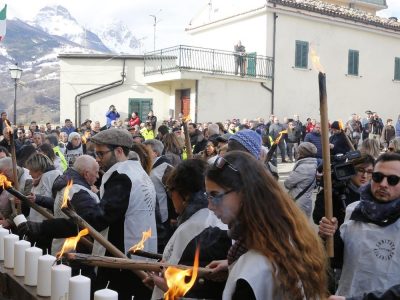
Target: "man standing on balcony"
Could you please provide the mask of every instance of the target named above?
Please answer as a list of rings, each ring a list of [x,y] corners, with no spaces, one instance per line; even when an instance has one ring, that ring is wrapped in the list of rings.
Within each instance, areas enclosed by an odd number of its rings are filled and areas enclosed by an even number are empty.
[[[239,74],[238,73],[238,69],[240,68],[240,72],[241,76],[244,76],[245,72],[245,57],[246,55],[245,50],[245,46],[242,45],[240,39],[235,46],[234,44],[234,52],[235,62],[235,75]]]

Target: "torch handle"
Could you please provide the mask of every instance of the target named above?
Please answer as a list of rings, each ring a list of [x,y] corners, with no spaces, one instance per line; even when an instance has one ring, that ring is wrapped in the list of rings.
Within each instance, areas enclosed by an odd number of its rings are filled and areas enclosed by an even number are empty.
[[[117,258],[113,257],[92,255],[77,253],[68,253],[64,255],[68,261],[75,261],[87,265],[92,266],[96,266],[119,269],[126,269],[134,271],[143,270],[141,271],[161,272],[165,270],[169,267],[172,267],[184,270],[193,268],[192,266],[180,265],[175,265],[163,262],[143,261],[139,261],[126,258]],[[212,273],[212,269],[202,268],[198,268],[198,277],[206,277]]]
[[[36,204],[29,201],[27,197],[14,188],[12,187],[8,187],[10,188],[6,188],[7,192],[8,192],[15,197],[19,199],[27,204],[33,209],[43,216],[48,219],[54,219],[54,216],[48,211],[42,207]]]
[[[182,124],[184,132],[185,140],[185,144],[187,156],[188,159],[192,158],[193,156],[192,148],[190,138],[186,121],[183,121]]]
[[[91,236],[104,247],[106,248],[109,253],[118,258],[128,259],[123,252],[122,252],[116,247],[106,239],[96,230],[88,223],[75,212],[75,211],[68,207],[62,207],[62,211],[74,221],[79,227],[88,229]],[[148,277],[143,271],[136,270],[132,271],[142,280]]]
[[[326,77],[324,73],[319,73],[319,81],[320,103],[321,131],[322,150],[323,164],[324,194],[325,216],[327,219],[331,220],[333,216],[332,193],[332,188],[331,167],[330,156],[329,133],[328,110],[327,98],[326,83]],[[326,250],[329,257],[334,257],[334,250],[333,237],[328,237],[326,240]]]
[[[157,253],[153,253],[141,250],[138,250],[134,251],[130,251],[127,253],[127,257],[130,258],[134,255],[138,256],[153,259],[160,260],[162,259],[162,255]]]

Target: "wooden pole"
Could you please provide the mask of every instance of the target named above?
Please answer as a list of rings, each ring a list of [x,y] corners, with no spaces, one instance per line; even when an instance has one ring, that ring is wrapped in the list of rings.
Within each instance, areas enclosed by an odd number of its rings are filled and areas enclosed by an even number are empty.
[[[29,201],[27,197],[12,187],[7,187],[6,189],[10,194],[24,202],[40,214],[47,219],[51,219],[49,220],[56,218],[51,213],[42,207],[33,202]],[[85,238],[83,236],[79,241],[89,249],[93,249],[93,243]]]
[[[13,176],[13,185],[17,190],[19,189],[19,185],[17,172],[16,153],[14,137],[14,133],[9,120],[8,119],[4,121],[7,123],[7,127],[9,128],[9,136],[10,142],[9,140],[10,145],[12,162]],[[16,206],[16,212],[17,214],[21,214],[21,205],[19,202]],[[15,209],[15,204],[13,200],[11,204],[14,212]]]
[[[126,269],[134,271],[142,270],[141,271],[161,272],[165,271],[169,267],[173,267],[184,270],[193,268],[193,266],[178,265],[174,265],[162,262],[142,261],[134,260],[126,258],[117,258],[105,256],[100,256],[90,255],[78,253],[67,253],[63,255],[68,261],[72,261],[80,263],[91,266],[95,266],[102,267],[118,269]],[[206,277],[212,273],[212,270],[207,268],[198,268],[198,277]]]
[[[134,255],[138,256],[153,259],[160,260],[162,259],[162,255],[157,253],[153,253],[141,250],[138,250],[134,251],[130,251],[127,253],[127,257],[130,258]]]
[[[81,228],[86,228],[89,230],[89,234],[98,242],[104,247],[106,248],[109,253],[118,258],[127,259],[127,256],[111,243],[106,239],[96,230],[73,210],[67,206],[66,207],[62,207],[62,211],[68,216]],[[146,273],[142,271],[138,270],[132,270],[142,280],[148,277]]]
[[[185,148],[186,146],[187,159],[189,159],[193,157],[192,147],[190,139],[190,136],[188,130],[187,123],[185,119],[183,119],[182,125],[183,127],[185,139]]]
[[[330,154],[329,135],[328,112],[327,98],[326,83],[326,75],[321,72],[319,72],[318,80],[319,84],[320,111],[321,123],[321,137],[322,141],[323,163],[323,171],[324,193],[325,215],[327,219],[331,220],[333,216],[332,199],[332,186],[331,169]],[[328,237],[326,240],[326,250],[329,257],[334,257],[334,250],[333,237]]]
[[[43,216],[47,219],[54,219],[54,216],[48,211],[42,207],[37,204],[33,202],[29,201],[27,197],[13,187],[7,187],[6,189],[10,194],[19,199],[28,205],[33,209]]]

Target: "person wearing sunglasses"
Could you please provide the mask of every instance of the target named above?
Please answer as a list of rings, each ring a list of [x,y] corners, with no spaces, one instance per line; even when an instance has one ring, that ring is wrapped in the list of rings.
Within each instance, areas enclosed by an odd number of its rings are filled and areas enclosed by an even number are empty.
[[[371,183],[364,185],[360,188],[360,200],[351,204],[347,207],[345,220],[340,229],[340,234],[342,247],[337,247],[334,251],[343,251],[343,268],[336,295],[346,297],[359,296],[375,290],[385,290],[399,283],[400,273],[400,253],[398,247],[400,240],[399,230],[400,226],[400,154],[394,153],[384,153],[377,160],[373,170]],[[327,236],[332,236],[338,228],[336,218],[329,220],[324,217],[319,227],[320,234]]]
[[[343,224],[345,217],[346,207],[352,203],[360,200],[360,194],[359,189],[361,186],[370,182],[375,161],[373,157],[369,155],[363,155],[359,158],[351,161],[354,167],[355,173],[349,180],[337,182],[333,185],[332,201],[333,215],[337,220],[339,228]],[[329,279],[329,289],[331,293],[335,293],[337,286],[337,282],[339,278],[343,262],[342,251],[334,251],[334,257],[330,257],[330,265],[332,269]],[[324,189],[321,189],[317,195],[312,216],[313,220],[316,225],[320,224],[325,214]],[[340,233],[336,232],[334,236],[335,245],[340,245]],[[321,238],[325,238],[322,234]]]
[[[227,300],[245,299],[250,300],[255,299],[259,300],[286,299],[300,300],[305,299],[326,299],[326,259],[322,243],[314,231],[303,213],[267,170],[262,163],[249,154],[241,151],[232,151],[217,159],[207,171],[205,184],[208,197],[209,207],[223,223],[228,225],[231,238],[241,243],[245,250],[232,246],[228,254],[229,274],[222,299]],[[214,274],[221,270],[221,264],[217,268],[213,262],[209,266]]]

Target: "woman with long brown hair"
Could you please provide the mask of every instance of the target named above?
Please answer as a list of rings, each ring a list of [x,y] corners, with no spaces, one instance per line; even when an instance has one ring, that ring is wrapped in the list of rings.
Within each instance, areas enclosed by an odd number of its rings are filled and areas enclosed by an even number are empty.
[[[312,228],[304,214],[259,161],[249,154],[238,151],[228,152],[224,157],[218,157],[206,173],[206,189],[210,208],[222,221],[228,225],[232,239],[241,245],[240,249],[231,249],[228,254],[229,274],[222,300],[241,299],[273,300],[286,299],[294,300],[313,299],[326,299],[326,259],[324,249],[320,240]]]

